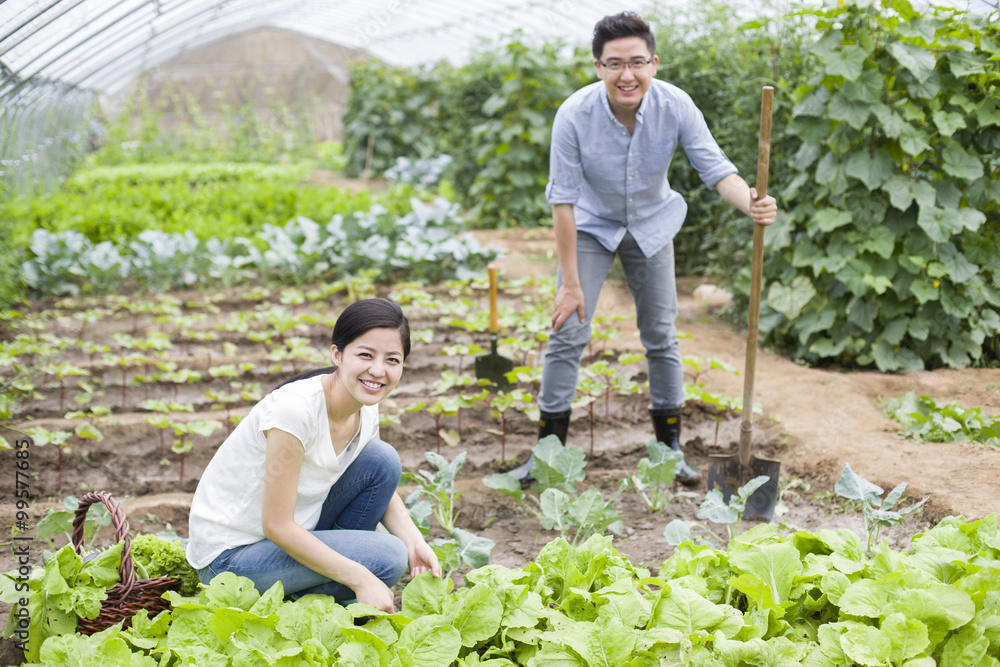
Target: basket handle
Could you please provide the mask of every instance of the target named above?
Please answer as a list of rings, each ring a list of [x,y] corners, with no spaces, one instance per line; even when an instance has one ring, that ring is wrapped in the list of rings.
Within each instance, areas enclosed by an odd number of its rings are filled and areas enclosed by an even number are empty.
[[[83,555],[85,525],[86,515],[91,505],[98,502],[103,503],[109,510],[116,533],[116,540],[124,542],[119,570],[121,581],[126,590],[131,590],[135,582],[135,569],[131,554],[132,541],[129,535],[129,526],[124,513],[119,504],[109,492],[89,492],[80,498],[73,522],[72,542],[77,553]]]

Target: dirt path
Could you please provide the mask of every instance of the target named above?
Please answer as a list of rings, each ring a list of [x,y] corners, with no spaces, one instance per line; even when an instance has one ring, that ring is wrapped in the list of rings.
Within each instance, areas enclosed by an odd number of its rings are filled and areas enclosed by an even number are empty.
[[[930,496],[925,514],[932,520],[959,513],[971,519],[1000,511],[997,483],[1000,478],[1000,451],[981,444],[928,444],[901,439],[893,433],[898,425],[883,415],[878,401],[913,391],[934,398],[938,403],[957,401],[966,408],[979,407],[987,414],[1000,415],[1000,369],[941,370],[886,374],[875,372],[840,372],[807,368],[763,349],[758,353],[754,400],[762,405],[766,424],[772,421],[781,426],[779,441],[763,444],[782,461],[782,475],[797,475],[810,481],[813,492],[831,491],[846,461],[860,475],[888,490],[900,482],[908,482],[908,496]],[[681,340],[682,354],[717,358],[743,370],[747,336],[712,318],[690,293],[696,282],[681,281],[679,330],[692,336]],[[511,277],[554,270],[554,238],[550,230],[515,231],[480,233],[483,243],[494,242],[511,250],[500,265]],[[617,324],[622,333],[614,345],[618,349],[642,350],[634,325],[634,306],[623,284],[606,286],[597,313],[627,315],[630,319]],[[744,378],[725,373],[707,373],[704,378],[710,390],[741,397]]]

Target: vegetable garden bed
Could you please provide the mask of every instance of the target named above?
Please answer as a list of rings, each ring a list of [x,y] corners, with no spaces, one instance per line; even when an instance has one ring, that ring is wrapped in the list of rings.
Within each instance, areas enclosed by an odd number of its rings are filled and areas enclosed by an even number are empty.
[[[61,300],[41,305],[23,320],[8,323],[49,370],[36,380],[41,396],[29,401],[9,424],[17,428],[43,428],[36,435],[65,432],[66,450],[51,444],[32,449],[34,511],[61,504],[62,497],[96,489],[139,498],[142,514],[133,518],[133,526],[149,532],[169,527],[186,536],[184,505],[207,461],[226,434],[227,421],[244,415],[262,393],[296,370],[324,364],[332,320],[348,299],[367,295],[359,285],[329,293],[316,289],[234,289],[212,293],[181,293],[158,297]],[[537,433],[529,401],[513,400],[500,420],[494,392],[462,409],[461,433],[449,399],[477,390],[456,384],[455,376],[472,371],[473,345],[486,343],[485,280],[442,284],[428,288],[400,284],[385,295],[404,303],[414,334],[413,351],[401,384],[384,406],[384,437],[399,449],[405,470],[431,470],[424,453],[439,449],[447,461],[467,451],[457,478],[457,527],[493,543],[491,563],[515,570],[526,568],[561,531],[547,528],[519,502],[485,486],[481,480],[525,460]],[[570,444],[588,454],[582,490],[592,488],[608,499],[637,472],[651,438],[642,365],[631,363],[635,345],[614,317],[605,316],[585,363],[595,378],[593,401],[582,395],[570,429]],[[732,407],[740,380],[729,361],[687,357],[689,402],[684,412],[688,457],[704,470],[709,452],[722,451],[737,438],[739,415]],[[665,526],[675,518],[694,523],[705,489],[685,492],[674,486],[662,511],[652,513],[633,487],[620,492],[607,507],[621,517],[621,533],[613,543],[632,566],[656,570],[675,550],[663,536]],[[506,280],[501,309],[501,330],[512,339],[502,344],[502,351],[527,364],[507,395],[534,396],[538,379],[530,364],[544,348],[550,281],[530,278]],[[846,528],[864,534],[861,516],[832,493],[834,469],[813,468],[814,475],[798,476],[793,461],[775,521],[783,533]],[[797,454],[780,421],[759,414],[755,433],[763,452],[786,461]],[[905,549],[910,533],[930,527],[927,518],[917,518],[889,536],[892,547]],[[610,393],[600,392],[602,368],[611,368],[615,379]],[[700,521],[716,533],[715,544],[725,543],[725,527]],[[448,535],[430,518],[432,539]],[[0,568],[11,570],[17,564],[6,554]],[[402,631],[402,620],[384,621]],[[59,484],[59,452],[62,456],[62,480]]]

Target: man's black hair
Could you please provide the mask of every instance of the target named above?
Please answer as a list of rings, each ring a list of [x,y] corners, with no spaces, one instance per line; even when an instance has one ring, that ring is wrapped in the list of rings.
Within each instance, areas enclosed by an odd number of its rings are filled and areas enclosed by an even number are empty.
[[[597,23],[595,27],[592,46],[595,59],[600,60],[602,56],[604,45],[609,41],[620,38],[637,36],[643,38],[646,42],[651,56],[655,54],[655,39],[648,23],[640,16],[634,12],[626,11],[615,15],[607,16]]]

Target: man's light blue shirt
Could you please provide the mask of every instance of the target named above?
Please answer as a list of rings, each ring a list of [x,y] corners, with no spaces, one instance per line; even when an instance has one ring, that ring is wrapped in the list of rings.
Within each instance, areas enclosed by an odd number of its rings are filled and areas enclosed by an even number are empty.
[[[603,80],[586,86],[569,97],[558,110],[553,125],[549,181],[545,193],[549,204],[573,204],[577,229],[592,234],[610,251],[615,251],[627,231],[631,234],[646,257],[652,257],[675,236],[684,222],[687,206],[682,196],[670,188],[667,172],[676,148],[680,146],[706,186],[712,188],[724,177],[738,171],[714,140],[700,111],[684,91],[661,80],[653,79],[639,106],[634,133],[630,133],[612,114]]]

